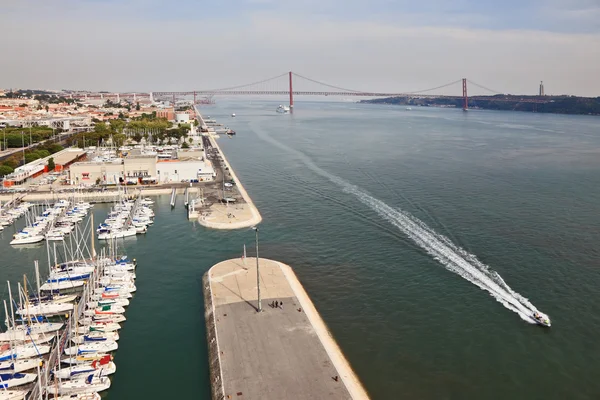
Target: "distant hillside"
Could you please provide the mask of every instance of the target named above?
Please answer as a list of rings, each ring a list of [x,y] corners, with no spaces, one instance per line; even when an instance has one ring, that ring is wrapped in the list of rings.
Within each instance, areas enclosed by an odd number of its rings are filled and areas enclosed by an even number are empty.
[[[469,108],[475,108],[493,110],[499,110],[533,112],[590,115],[600,115],[600,97],[594,98],[590,98],[570,96],[546,96],[542,97],[534,96],[528,96],[496,95],[494,96],[479,96],[475,99],[469,99]],[[363,100],[359,103],[384,104],[389,104],[419,106],[450,107],[462,108],[462,99],[432,98],[393,97],[368,100]],[[542,103],[535,103],[525,102],[528,100],[543,100],[548,102]]]

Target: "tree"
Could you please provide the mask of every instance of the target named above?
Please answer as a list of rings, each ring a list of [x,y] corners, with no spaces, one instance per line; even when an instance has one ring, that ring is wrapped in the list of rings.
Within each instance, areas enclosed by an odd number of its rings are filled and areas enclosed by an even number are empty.
[[[188,138],[189,144],[192,144],[193,142],[193,138],[191,137]]]
[[[8,166],[14,170],[15,168],[19,166],[20,162],[20,158],[19,160],[16,155],[14,155],[8,158],[3,161],[3,165]]]
[[[50,111],[49,110],[49,106],[47,104],[45,107],[46,112]]]
[[[199,126],[199,122],[196,118],[194,121],[194,126]]]
[[[134,141],[138,142],[139,144],[140,140],[141,142],[142,136],[139,132],[135,132],[137,133],[134,133],[132,137]]]
[[[139,111],[140,109],[140,104],[138,101],[136,105],[136,110]]]
[[[38,154],[37,152],[31,152],[25,154],[25,162],[28,163],[29,163],[40,158],[41,158]]]
[[[188,149],[190,146],[189,147],[188,143],[184,142],[181,147],[184,149]]]
[[[48,161],[48,169],[49,171],[53,171],[55,168],[55,164],[54,159],[52,156]]]
[[[0,177],[2,177],[9,174],[13,172],[14,170],[13,168],[7,165],[0,165]]]

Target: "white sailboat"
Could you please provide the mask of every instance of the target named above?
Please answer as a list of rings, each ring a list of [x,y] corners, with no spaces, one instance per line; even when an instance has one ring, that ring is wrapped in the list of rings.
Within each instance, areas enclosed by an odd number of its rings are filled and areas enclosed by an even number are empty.
[[[109,341],[119,341],[119,336],[118,331],[110,332],[103,332],[93,331],[95,332],[90,332],[83,335],[77,335],[71,338],[72,342],[76,344],[91,343],[97,343]]]
[[[31,383],[37,378],[37,374],[27,373],[26,374],[22,373],[15,373],[13,374],[0,374],[0,389],[5,389],[12,388]]]
[[[86,334],[96,332],[115,332],[121,329],[120,323],[113,322],[108,323],[94,323],[87,325],[77,327],[76,332],[79,334]]]
[[[64,353],[69,356],[82,355],[97,353],[109,353],[118,350],[118,343],[115,341],[105,341],[107,342],[95,343],[89,343],[81,344],[65,348]]]
[[[27,345],[12,346],[12,349],[7,349],[0,352],[0,361],[5,361],[13,359],[22,359],[36,357],[46,354],[50,352],[50,345],[39,345],[29,344]]]
[[[93,393],[77,394],[62,396],[55,397],[51,400],[101,400],[101,396],[99,393],[95,392]]]
[[[51,316],[64,314],[69,312],[74,309],[74,305],[71,303],[41,303],[41,304],[29,306],[23,309],[19,309],[15,312],[23,317],[34,316]]]
[[[121,306],[113,305],[107,305],[105,306],[87,310],[83,314],[88,317],[101,316],[108,316],[119,315],[125,313],[125,309]]]
[[[91,394],[106,390],[109,388],[111,383],[109,377],[95,377],[92,373],[83,379],[72,379],[67,381],[54,383],[58,387],[50,386],[46,389],[51,393],[55,391],[62,395],[74,395]]]
[[[128,299],[124,298],[117,298],[115,299],[107,299],[96,301],[91,301],[86,303],[87,307],[92,308],[101,307],[109,305],[114,305],[124,307],[128,306],[130,303]]]
[[[83,287],[85,282],[82,280],[77,280],[73,281],[67,280],[68,281],[54,282],[46,282],[40,287],[41,291],[51,291],[51,292],[64,290],[75,289]]]
[[[92,317],[87,317],[80,320],[80,324],[84,326],[91,325],[95,323],[103,323],[107,324],[112,323],[116,323],[118,324],[126,321],[126,317],[121,314],[113,314],[111,315],[95,315]]]
[[[26,396],[27,395],[29,391],[27,390],[1,390],[0,393],[0,400],[25,400]]]
[[[35,358],[30,358],[32,359],[12,360],[0,362],[0,373],[16,373],[30,370],[35,368],[41,364],[42,360]]]
[[[82,377],[92,375],[95,377],[107,376],[116,372],[116,366],[110,355],[106,355],[98,360],[77,364],[73,364],[69,367],[54,370],[53,373],[56,378],[63,379],[79,379]]]

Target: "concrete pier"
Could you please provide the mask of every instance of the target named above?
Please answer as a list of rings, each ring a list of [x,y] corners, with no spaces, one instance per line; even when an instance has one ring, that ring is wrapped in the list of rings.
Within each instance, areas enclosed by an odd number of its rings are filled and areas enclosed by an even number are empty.
[[[259,263],[262,312],[257,312],[257,281],[256,258],[226,260],[214,266],[204,275],[203,285],[212,392],[212,399],[259,399],[264,400],[299,399],[368,399],[368,395],[352,370],[304,289],[289,266],[276,261],[260,258]],[[275,308],[270,305],[275,301],[282,302],[282,307]]]
[[[229,163],[214,136],[208,133],[203,138],[203,143],[207,156],[213,164],[218,175],[216,181],[222,189],[214,192],[201,202],[195,204],[194,209],[190,212],[191,216],[198,216],[198,223],[208,228],[230,230],[247,228],[258,224],[262,221],[262,217]],[[233,179],[235,185],[226,189],[223,184],[225,180]],[[196,113],[201,124],[203,127],[206,123],[196,107]],[[222,197],[232,198],[235,202],[220,203]]]

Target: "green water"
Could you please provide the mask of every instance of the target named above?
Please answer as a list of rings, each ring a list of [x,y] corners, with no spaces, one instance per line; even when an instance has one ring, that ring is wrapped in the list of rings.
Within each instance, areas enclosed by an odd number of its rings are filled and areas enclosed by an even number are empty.
[[[599,399],[600,260],[597,247],[600,237],[600,122],[597,118],[517,113],[412,108],[336,103],[298,103],[294,115],[275,114],[276,103],[223,102],[203,111],[238,131],[235,139],[221,138],[219,143],[264,217],[261,229],[261,255],[291,264],[369,393],[376,399],[504,399],[508,398]],[[156,221],[147,235],[125,241],[128,254],[139,262],[136,294],[128,310],[116,357],[117,369],[108,399],[171,397],[209,399],[209,388],[201,290],[201,275],[219,260],[240,256],[244,242],[252,249],[253,231],[212,232],[188,221],[181,203],[172,211],[165,195],[155,204]],[[506,284],[552,318],[553,327],[547,330],[529,323],[458,273],[452,272],[427,252],[430,245],[411,238],[401,223],[407,214],[397,215],[399,209],[421,220],[439,241],[438,233],[500,274]],[[17,250],[9,247],[10,228],[0,234],[1,278],[13,280],[32,270],[35,257],[45,260],[45,250]],[[95,206],[97,221],[105,215],[107,206]],[[471,266],[477,262],[464,253]]]

